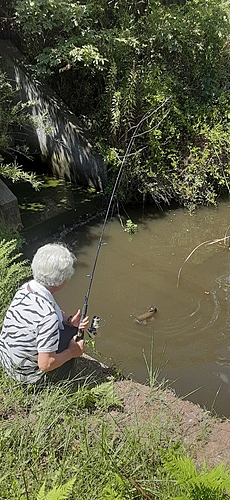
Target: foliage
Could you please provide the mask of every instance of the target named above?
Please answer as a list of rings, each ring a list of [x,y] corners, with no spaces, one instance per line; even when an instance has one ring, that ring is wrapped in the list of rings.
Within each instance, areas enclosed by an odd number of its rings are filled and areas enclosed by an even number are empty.
[[[170,453],[165,460],[165,469],[169,471],[172,477],[176,479],[177,483],[180,487],[182,496],[172,497],[176,500],[222,500],[230,498],[230,478],[229,471],[222,463],[208,472],[205,462],[204,463],[201,471],[199,473],[189,457],[177,456],[176,452],[175,454]]]
[[[15,159],[13,163],[4,163],[4,162],[0,155],[0,175],[6,178],[10,179],[14,182],[21,181],[28,182],[38,191],[40,187],[42,183],[43,182],[38,180],[35,173],[31,173],[24,171],[22,167],[17,164],[16,160]]]
[[[137,224],[133,223],[132,220],[128,219],[126,222],[125,229],[129,234],[133,234],[137,232],[138,228],[137,229]]]
[[[77,478],[74,478],[69,481],[63,485],[58,487],[54,486],[48,493],[45,493],[45,483],[44,483],[39,491],[37,498],[37,500],[63,500],[68,498],[71,493],[73,485],[76,479]]]
[[[123,408],[122,407],[122,401],[115,395],[114,388],[114,383],[112,379],[111,381],[104,383],[100,384],[100,386],[93,387],[90,392],[95,398],[96,405],[102,409],[107,409],[111,407]]]
[[[17,251],[18,243],[17,239],[7,241],[4,239],[0,241],[0,327],[1,327],[5,313],[15,293],[18,288],[27,277],[30,276],[30,269],[26,260],[20,260],[22,254]]]
[[[0,368],[0,409],[1,419],[0,452],[1,469],[0,473],[1,495],[5,500],[56,500],[69,497],[84,500],[88,498],[106,500],[137,500],[155,498],[162,500],[173,498],[181,494],[184,498],[214,500],[217,496],[192,495],[192,485],[205,485],[206,491],[219,492],[219,500],[223,498],[222,491],[226,487],[226,500],[228,496],[229,484],[229,471],[222,466],[208,472],[205,466],[200,474],[184,454],[182,445],[179,441],[175,446],[175,436],[179,436],[175,427],[175,414],[162,417],[158,404],[155,414],[145,422],[137,413],[130,426],[122,414],[123,408],[118,405],[116,417],[111,406],[111,382],[98,385],[96,378],[88,384],[87,379],[82,385],[82,374],[72,382],[67,381],[56,384],[50,383],[39,389],[33,386],[24,386],[10,379]],[[90,399],[84,395],[97,395],[97,404],[92,406]],[[161,397],[156,386],[154,393],[156,400]],[[105,406],[105,393],[108,401]]]
[[[125,488],[125,484],[121,477],[117,474],[115,474],[115,477],[112,483],[108,485],[104,488],[102,493],[101,500],[127,500],[128,496],[126,496]]]
[[[218,0],[152,0],[148,1],[118,0],[93,2],[89,0],[68,2],[61,0],[10,0],[11,9],[7,23],[20,39],[20,44],[39,77],[49,78],[49,82],[73,111],[81,117],[97,139],[97,145],[108,163],[110,182],[108,188],[110,192],[119,167],[119,159],[124,153],[134,127],[147,112],[156,111],[144,125],[140,134],[135,138],[132,154],[128,157],[119,187],[119,199],[127,202],[152,200],[160,206],[174,199],[191,209],[200,204],[216,204],[219,195],[229,193],[230,171],[229,159],[230,117],[229,4]]]
[[[26,172],[22,168],[17,162],[17,156],[19,153],[25,157],[29,157],[28,148],[24,145],[21,146],[12,144],[12,128],[14,125],[28,127],[34,127],[35,123],[29,111],[29,107],[34,104],[29,101],[27,103],[17,102],[17,91],[14,91],[11,85],[7,80],[6,75],[0,70],[0,110],[1,114],[0,123],[0,152],[13,158],[12,163],[6,163],[0,154],[0,175],[4,177],[12,179],[14,183],[19,180],[30,182],[35,189],[39,189],[41,182],[37,180],[35,174]]]
[[[104,410],[108,409],[112,407],[117,408],[122,407],[122,403],[120,399],[115,395],[114,390],[114,381],[112,380],[108,382],[103,383],[96,387],[88,388],[87,385],[79,392],[77,399],[77,404],[78,408],[85,409],[85,408],[92,409],[99,409]]]
[[[149,490],[155,489],[155,476],[160,479],[159,454],[161,432],[155,420],[154,426],[148,425],[147,430],[141,421],[140,429],[118,429],[112,419],[108,419],[108,409],[104,405],[105,383],[103,390],[94,382],[94,391],[104,393],[96,408],[89,405],[82,406],[82,394],[91,390],[87,385],[87,379],[83,387],[77,377],[74,385],[67,382],[56,385],[48,385],[39,391],[33,386],[24,387],[11,379],[0,369],[0,409],[2,417],[1,422],[0,454],[1,460],[1,494],[3,498],[14,500],[23,499],[38,500],[36,492],[39,492],[39,498],[54,500],[72,479],[72,497],[81,500],[88,498],[96,499],[108,497],[109,491],[116,498],[121,498],[122,493],[127,500],[137,499],[137,489],[124,477],[123,472],[117,473],[120,468],[128,471],[140,482],[146,481]],[[108,394],[112,385],[109,382]]]
[[[9,226],[7,228],[3,223],[2,225],[0,221],[0,241],[5,240],[8,242],[12,240],[15,240],[15,249],[17,252],[21,248],[25,241],[22,235],[18,230],[13,228]]]
[[[197,483],[199,475],[182,454],[180,465],[177,465],[178,452],[170,447],[170,423],[164,420],[163,445],[162,449],[162,418],[155,416],[153,421],[149,420],[146,424],[142,421],[133,422],[133,427],[117,426],[113,419],[108,419],[107,410],[103,404],[94,409],[90,406],[82,406],[82,393],[90,389],[77,383],[73,386],[66,382],[58,385],[49,385],[38,392],[35,388],[29,386],[25,388],[9,379],[1,370],[0,401],[1,413],[4,417],[1,423],[0,453],[1,459],[1,490],[3,498],[12,500],[21,499],[51,500],[65,498],[72,492],[72,497],[81,500],[87,498],[109,500],[135,500],[143,498],[173,498],[181,492],[187,495],[191,482],[188,477],[194,476]],[[203,471],[203,482],[207,486],[216,482],[221,486],[218,491],[227,486],[228,471],[224,472],[224,467],[218,467],[218,473]],[[179,476],[178,469],[183,468],[183,463],[187,473],[181,472],[182,480],[177,486],[175,479]],[[218,497],[204,497],[196,495],[189,498],[213,500]],[[167,447],[170,460],[165,458],[163,470],[160,462],[165,456]],[[94,389],[100,392],[100,387],[95,384]]]

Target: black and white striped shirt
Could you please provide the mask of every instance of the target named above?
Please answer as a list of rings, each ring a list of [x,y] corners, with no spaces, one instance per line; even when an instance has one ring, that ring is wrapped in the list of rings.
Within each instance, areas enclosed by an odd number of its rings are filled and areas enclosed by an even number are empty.
[[[16,293],[13,300],[6,313],[0,337],[0,363],[9,375],[14,379],[24,383],[34,383],[39,381],[44,374],[38,367],[38,352],[53,352],[58,350],[59,338],[59,329],[63,329],[61,310],[55,301],[51,293],[43,286],[33,280],[28,283],[24,284]]]

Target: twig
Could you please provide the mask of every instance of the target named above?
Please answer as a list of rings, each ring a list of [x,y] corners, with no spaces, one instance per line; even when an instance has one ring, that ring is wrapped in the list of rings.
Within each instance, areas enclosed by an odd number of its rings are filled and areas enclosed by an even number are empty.
[[[117,215],[119,219],[122,229],[125,231],[125,227],[122,221],[119,210],[119,205],[117,200]]]
[[[143,132],[136,135],[136,137],[139,137],[144,135],[145,134],[150,132],[156,128],[159,127],[159,126],[162,122],[168,115],[170,111],[171,110],[168,110],[159,122],[155,125],[149,129]]]
[[[153,500],[153,497],[148,495],[136,481],[123,471],[122,470],[120,471],[130,483],[131,484],[137,489],[142,496],[148,500]]]
[[[204,245],[210,245],[224,241],[226,245],[226,239],[229,238],[230,238],[230,235],[228,235],[227,237],[226,232],[224,238],[222,238],[214,240],[210,240],[203,242],[193,249],[192,251],[185,260],[183,264],[180,268],[178,273],[177,282],[177,288],[179,285],[179,281],[182,269],[184,265],[198,248]]]
[[[147,111],[141,120],[140,123],[140,124],[147,119],[149,119],[151,118],[153,114],[157,113],[167,102],[172,101],[172,96],[169,96],[167,99],[156,108],[149,113]],[[129,133],[132,129],[136,129],[136,126],[131,126],[128,131]],[[120,141],[124,136],[125,134],[120,137]],[[136,134],[135,137],[138,137],[139,135],[140,134]],[[144,133],[146,133],[150,130],[148,130]],[[162,119],[160,122],[161,123]]]

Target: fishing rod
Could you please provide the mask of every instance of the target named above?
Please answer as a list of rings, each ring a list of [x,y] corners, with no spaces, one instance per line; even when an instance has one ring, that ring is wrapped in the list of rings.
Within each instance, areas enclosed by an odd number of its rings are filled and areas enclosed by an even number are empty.
[[[82,320],[83,320],[87,313],[89,297],[94,276],[95,270],[99,255],[100,249],[102,245],[103,237],[106,225],[114,196],[120,182],[123,169],[132,147],[133,142],[135,138],[146,133],[147,131],[140,134],[137,133],[142,124],[161,108],[165,105],[165,103],[172,98],[168,98],[165,102],[161,104],[158,108],[150,112],[145,114],[135,127],[132,127],[130,130],[134,129],[133,133],[130,139],[124,155],[116,178],[105,215],[103,224],[94,261],[90,277],[88,289],[86,293],[84,303],[81,312],[80,324]],[[94,316],[91,325],[88,329],[88,333],[96,334],[99,324],[100,319],[98,316]],[[76,341],[84,338],[84,331],[78,328],[75,337]]]

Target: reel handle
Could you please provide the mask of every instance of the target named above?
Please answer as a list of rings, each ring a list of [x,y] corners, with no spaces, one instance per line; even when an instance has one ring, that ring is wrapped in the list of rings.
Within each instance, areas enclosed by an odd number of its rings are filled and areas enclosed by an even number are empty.
[[[82,308],[80,320],[79,325],[85,317],[87,312],[88,303],[88,299],[86,298]],[[84,338],[84,330],[77,328],[76,335],[75,334],[76,340],[76,341],[80,340]]]

